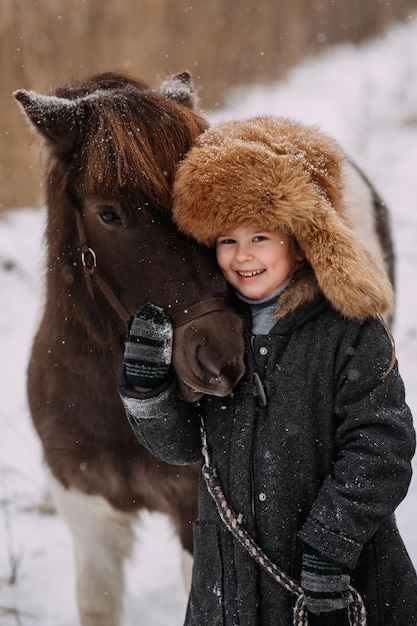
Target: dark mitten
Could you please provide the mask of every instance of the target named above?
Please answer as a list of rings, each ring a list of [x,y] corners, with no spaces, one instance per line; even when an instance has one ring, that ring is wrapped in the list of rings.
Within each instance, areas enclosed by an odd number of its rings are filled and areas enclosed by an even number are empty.
[[[125,353],[126,379],[131,386],[145,388],[155,388],[162,384],[168,375],[172,356],[173,332],[172,326],[168,317],[160,307],[148,302],[139,308],[129,325],[127,340],[125,344]]]
[[[301,583],[304,593],[306,605],[311,617],[310,621],[312,625],[323,626],[349,626],[349,622],[347,609],[349,602],[350,594],[349,590],[350,578],[337,563],[324,557],[305,544],[302,562]]]

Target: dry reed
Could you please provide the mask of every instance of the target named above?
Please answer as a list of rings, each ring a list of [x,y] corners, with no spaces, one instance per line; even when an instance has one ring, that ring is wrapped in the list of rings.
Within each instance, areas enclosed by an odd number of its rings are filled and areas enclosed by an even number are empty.
[[[293,0],[289,2],[273,0],[155,0],[120,0],[116,3],[93,0],[2,0],[0,4],[0,57],[1,81],[0,100],[1,108],[0,131],[0,209],[35,204],[41,202],[40,166],[37,142],[32,142],[12,95],[14,89],[25,88],[47,93],[60,84],[85,77],[95,72],[118,69],[140,77],[154,84],[166,75],[187,69],[191,71],[204,109],[221,106],[228,89],[233,86],[267,82],[281,78],[293,64],[333,43],[346,40],[356,42],[377,35],[396,20],[403,19],[417,4],[417,0]]]

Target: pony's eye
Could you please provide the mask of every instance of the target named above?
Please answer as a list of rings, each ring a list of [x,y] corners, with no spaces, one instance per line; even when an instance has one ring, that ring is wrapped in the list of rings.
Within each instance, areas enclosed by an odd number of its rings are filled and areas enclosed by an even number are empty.
[[[113,207],[102,207],[98,213],[102,221],[107,224],[114,226],[120,225],[122,223],[122,219],[114,209]]]

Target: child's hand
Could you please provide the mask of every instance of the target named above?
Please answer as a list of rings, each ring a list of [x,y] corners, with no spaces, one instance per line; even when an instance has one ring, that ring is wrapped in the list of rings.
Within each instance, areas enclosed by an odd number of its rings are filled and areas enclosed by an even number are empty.
[[[160,307],[148,302],[139,308],[128,327],[128,333],[124,355],[126,367],[126,379],[131,386],[143,389],[152,389],[162,385],[168,374],[172,356],[173,332],[171,323],[168,317]]]
[[[327,559],[305,544],[302,562],[301,583],[304,593],[306,605],[309,612],[309,625],[314,626],[350,626],[347,609],[350,595],[349,590],[350,579],[349,575],[345,574],[337,563]]]

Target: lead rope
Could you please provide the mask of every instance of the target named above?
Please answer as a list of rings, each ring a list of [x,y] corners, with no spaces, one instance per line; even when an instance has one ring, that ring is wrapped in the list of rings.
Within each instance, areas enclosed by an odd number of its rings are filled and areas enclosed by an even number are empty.
[[[202,451],[205,461],[202,468],[202,473],[209,493],[213,499],[221,519],[227,528],[250,555],[269,575],[285,589],[297,597],[293,611],[293,626],[309,626],[308,613],[302,588],[299,583],[283,572],[264,552],[256,543],[243,526],[243,514],[236,515],[227,502],[215,467],[211,466],[207,442],[206,432],[203,419],[201,416],[201,427]],[[367,626],[366,610],[362,598],[355,588],[349,586],[350,595],[348,609],[348,615],[350,626]]]

